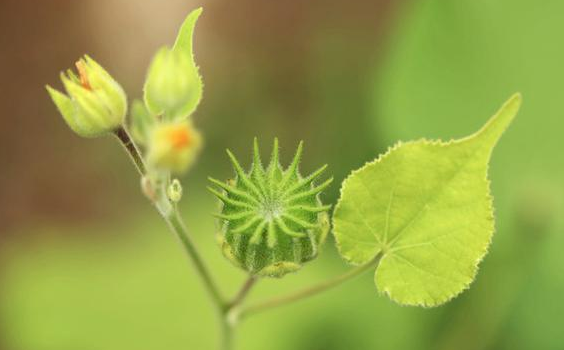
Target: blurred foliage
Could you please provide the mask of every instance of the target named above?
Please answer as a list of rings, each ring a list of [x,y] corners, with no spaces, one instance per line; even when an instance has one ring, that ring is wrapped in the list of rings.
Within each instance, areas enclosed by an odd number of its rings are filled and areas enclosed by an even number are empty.
[[[105,226],[84,228],[92,233],[91,238],[70,238],[61,232],[62,228],[46,228],[41,233],[42,240],[10,244],[11,265],[4,277],[0,317],[11,350],[106,349],[179,349],[187,346],[196,349],[211,349],[215,344],[216,325],[213,312],[196,276],[190,273],[182,249],[161,222],[143,219],[150,218],[152,213],[140,213],[138,222],[111,228]],[[348,348],[364,343],[368,346],[378,344],[391,348],[415,348],[429,324],[429,320],[441,311],[398,307],[384,298],[377,298],[370,275],[366,275],[341,288],[306,302],[275,310],[245,321],[240,329],[239,349],[263,349],[266,343],[270,349],[328,349],[328,345],[335,349]],[[209,210],[217,204],[206,194],[193,194],[185,211],[205,255],[212,263],[212,267],[232,294],[245,277],[222,257],[210,232],[215,231]],[[265,280],[251,295],[255,298],[291,291],[300,286],[335,275],[346,269],[333,248],[323,249],[321,258],[299,273],[280,280]],[[373,328],[377,324],[383,334],[373,338]],[[329,331],[333,335],[320,341],[319,336]],[[404,331],[415,336],[403,337]],[[427,325],[421,328],[423,318]],[[362,307],[357,303],[363,299]]]
[[[398,139],[455,138],[477,129],[513,91],[523,92],[523,109],[494,152],[491,169],[497,220],[493,245],[470,289],[447,306],[433,309],[399,307],[375,291],[370,274],[319,297],[245,320],[239,332],[238,349],[346,350],[351,349],[561,349],[564,343],[561,316],[564,312],[564,258],[560,250],[564,243],[564,168],[561,132],[564,126],[559,103],[563,74],[564,48],[557,41],[563,29],[564,1],[420,0],[405,4],[387,41],[391,51],[384,60],[374,60],[373,68],[359,67],[353,57],[364,54],[371,37],[352,37],[354,32],[331,30],[329,24],[312,24],[316,34],[306,39],[312,49],[298,70],[308,73],[295,86],[286,74],[294,66],[286,61],[276,85],[272,67],[258,59],[228,73],[226,66],[214,74],[213,65],[200,58],[206,87],[218,85],[225,76],[222,86],[207,90],[202,106],[203,128],[210,132],[201,165],[207,171],[230,176],[223,149],[227,146],[242,154],[250,145],[250,137],[257,134],[266,142],[280,129],[282,146],[303,137],[306,141],[304,165],[308,172],[313,164],[329,162],[338,182],[352,169],[371,159]],[[81,226],[50,225],[22,227],[0,247],[4,270],[0,287],[0,323],[5,350],[211,349],[215,344],[215,319],[204,292],[191,272],[181,249],[155,215],[147,207],[121,221]],[[224,261],[214,240],[211,213],[217,205],[210,196],[195,189],[205,187],[205,174],[196,173],[190,179],[182,208],[205,256],[232,293],[244,276]],[[251,294],[252,299],[280,293],[335,275],[346,268],[329,243],[319,259],[303,270],[280,281],[264,281]],[[286,117],[286,109],[272,101],[276,95],[288,102],[300,98],[304,112]],[[256,131],[246,129],[253,117],[261,121]],[[283,149],[283,163],[291,153]],[[353,25],[354,17],[339,26]],[[242,103],[257,98],[252,107]],[[108,181],[119,186],[124,179]],[[280,90],[268,91],[267,86],[277,86]],[[100,153],[94,145],[89,154]],[[287,94],[294,90],[308,95]],[[206,80],[206,71],[216,79]],[[304,132],[295,132],[296,122]],[[223,105],[219,98],[230,96]],[[142,201],[141,194],[130,201]],[[335,198],[338,185],[330,197]]]
[[[564,59],[564,49],[554,43],[558,32],[564,29],[561,14],[564,9],[564,3],[557,1],[534,2],[530,1],[453,1],[418,1],[406,14],[392,39],[393,47],[385,65],[377,67],[380,79],[374,83],[375,114],[382,117],[374,121],[374,131],[389,144],[398,139],[414,139],[422,137],[437,137],[445,139],[462,135],[478,126],[494,112],[497,103],[516,91],[523,92],[524,102],[518,117],[494,152],[490,169],[497,221],[497,230],[490,253],[482,265],[477,281],[466,295],[448,308],[448,319],[455,320],[436,330],[443,349],[560,349],[564,342],[556,316],[564,311],[564,303],[556,301],[564,290],[563,258],[554,247],[562,246],[564,226],[561,215],[564,211],[564,160],[561,131],[564,124],[559,106],[560,85],[564,75],[560,62]]]

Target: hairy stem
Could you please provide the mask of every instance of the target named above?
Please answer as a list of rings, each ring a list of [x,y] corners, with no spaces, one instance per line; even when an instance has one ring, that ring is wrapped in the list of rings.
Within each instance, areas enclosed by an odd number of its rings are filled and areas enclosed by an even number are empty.
[[[198,273],[205,287],[215,306],[219,319],[221,330],[221,337],[220,350],[231,350],[233,346],[233,331],[234,324],[231,323],[228,317],[229,309],[210,273],[194,244],[176,208],[167,216],[163,216],[173,232],[177,235]]]
[[[194,244],[186,229],[184,224],[177,210],[173,210],[170,215],[164,217],[172,230],[180,240],[184,248],[201,278],[209,294],[218,310],[224,310],[224,301],[219,291],[219,289],[212,278],[210,273]]]
[[[121,126],[121,127],[114,131],[114,133],[128,153],[130,157],[133,161],[139,172],[142,176],[146,174],[146,169],[145,164],[138,149],[125,128],[125,127]]]
[[[191,260],[207,291],[218,313],[220,319],[222,336],[221,345],[221,350],[230,350],[232,347],[232,326],[228,319],[228,309],[222,296],[208,269],[189,235],[184,223],[175,206],[171,205],[172,210],[164,211],[157,209],[167,223],[170,228],[177,236],[180,240],[184,249]],[[127,131],[124,127],[120,127],[114,133],[130,156],[141,176],[146,176],[146,167],[141,154]]]
[[[226,314],[223,314],[221,318],[221,329],[222,327],[221,336],[222,334],[220,348],[222,350],[232,350],[234,342],[233,341],[233,337],[234,325],[230,323]]]
[[[250,276],[245,282],[237,294],[233,299],[232,301],[228,303],[227,308],[231,309],[238,306],[239,305],[243,302],[250,291],[258,280],[256,276]]]
[[[358,266],[343,274],[305,289],[283,296],[277,297],[254,304],[247,307],[242,310],[240,316],[241,318],[264,311],[277,307],[295,302],[321,293],[338,286],[370,269],[374,268],[379,262],[382,254],[378,254],[372,261],[364,265]]]
[[[231,350],[233,346],[234,340],[233,334],[239,320],[239,308],[255,284],[258,280],[255,276],[250,276],[246,281],[232,300],[224,305],[222,316],[222,350]]]

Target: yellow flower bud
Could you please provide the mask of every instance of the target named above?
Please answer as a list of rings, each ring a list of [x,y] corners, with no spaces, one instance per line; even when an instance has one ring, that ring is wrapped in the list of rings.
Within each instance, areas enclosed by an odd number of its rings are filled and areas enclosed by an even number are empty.
[[[67,95],[48,86],[46,87],[52,99],[70,128],[79,135],[85,137],[97,137],[114,131],[123,123],[127,110],[127,100],[126,95],[121,86],[99,64],[86,55],[76,63],[78,75],[70,70],[65,73],[61,73],[61,79],[67,93]]]
[[[202,138],[199,132],[188,122],[181,122],[179,123],[168,123],[155,125],[151,132],[148,148],[149,147],[147,159],[150,166],[157,170],[168,171],[178,174],[186,172],[194,162],[201,148]]]

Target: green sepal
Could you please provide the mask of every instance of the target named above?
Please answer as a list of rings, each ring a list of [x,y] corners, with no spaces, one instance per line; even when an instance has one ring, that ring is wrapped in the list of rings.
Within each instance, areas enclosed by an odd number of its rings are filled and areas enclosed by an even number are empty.
[[[144,146],[147,144],[150,133],[152,129],[155,125],[157,121],[156,117],[150,114],[146,108],[143,102],[139,100],[134,100],[131,106],[130,119],[130,127],[129,127],[131,135],[136,143]]]
[[[89,124],[80,123],[76,118],[76,109],[73,103],[69,97],[61,92],[47,85],[46,88],[51,98],[67,124],[71,129],[73,131],[81,137],[93,138],[101,135],[96,128],[92,128],[87,125]]]

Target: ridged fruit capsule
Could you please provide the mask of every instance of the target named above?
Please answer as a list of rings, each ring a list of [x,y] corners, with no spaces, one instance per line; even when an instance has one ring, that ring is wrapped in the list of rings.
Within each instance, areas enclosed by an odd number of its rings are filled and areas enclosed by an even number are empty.
[[[268,166],[264,167],[261,161],[257,140],[255,138],[253,162],[249,172],[245,172],[236,158],[228,149],[227,153],[235,171],[235,177],[225,183],[212,178],[208,179],[217,187],[208,189],[221,201],[220,213],[216,214],[220,224],[220,238],[223,254],[236,265],[257,276],[281,277],[288,273],[299,270],[305,262],[312,260],[317,256],[319,247],[324,241],[330,226],[327,211],[331,206],[322,204],[319,195],[332,182],[331,178],[317,185],[316,181],[327,167],[323,166],[309,176],[301,177],[298,167],[302,155],[303,143],[299,144],[295,155],[288,169],[283,169],[279,162],[279,153],[278,140],[274,139],[272,154]]]

